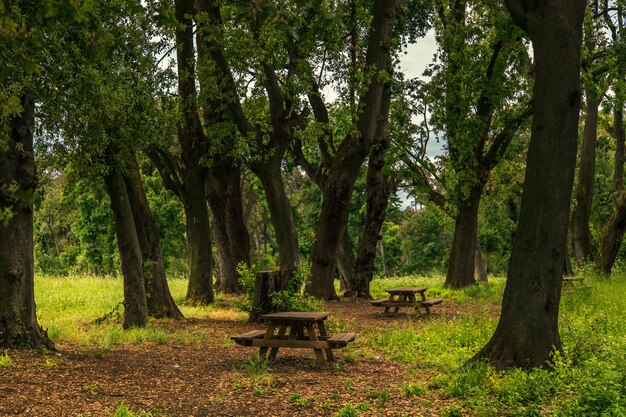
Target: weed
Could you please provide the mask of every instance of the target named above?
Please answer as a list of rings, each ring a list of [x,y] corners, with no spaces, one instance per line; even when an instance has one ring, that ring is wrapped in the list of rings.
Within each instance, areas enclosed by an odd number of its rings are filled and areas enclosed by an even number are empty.
[[[0,353],[0,369],[5,368],[7,368],[13,366],[13,362],[8,353],[8,350],[5,350],[4,353]]]
[[[88,384],[82,387],[82,389],[83,392],[89,392],[93,393],[98,392],[102,390],[102,388],[97,385],[93,384]]]
[[[303,408],[309,407],[313,403],[313,399],[308,397],[303,397],[300,393],[296,393],[291,396],[290,401],[291,404],[298,407]]]
[[[347,403],[344,407],[335,414],[334,417],[357,417],[361,411],[367,411],[371,408],[370,404],[366,403],[358,403],[354,405]]]
[[[118,408],[113,415],[113,417],[154,417],[154,415],[150,412],[139,411],[135,411],[123,402],[122,402]]]
[[[388,391],[381,391],[367,396],[368,399],[377,399],[379,408],[385,408],[387,403],[391,398],[391,397]]]
[[[419,381],[416,381],[407,383],[402,386],[402,391],[404,395],[408,397],[421,396],[426,395],[427,389],[423,387]]]

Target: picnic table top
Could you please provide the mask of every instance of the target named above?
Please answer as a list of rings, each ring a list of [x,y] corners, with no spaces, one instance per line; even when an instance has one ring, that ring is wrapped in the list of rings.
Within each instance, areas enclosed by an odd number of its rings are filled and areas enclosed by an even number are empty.
[[[274,313],[263,315],[262,318],[267,321],[280,321],[284,320],[295,321],[315,321],[322,320],[327,318],[329,314],[328,312],[277,312],[279,313]]]
[[[391,294],[408,293],[422,293],[424,292],[428,289],[424,287],[400,287],[396,288],[388,289],[385,291]]]

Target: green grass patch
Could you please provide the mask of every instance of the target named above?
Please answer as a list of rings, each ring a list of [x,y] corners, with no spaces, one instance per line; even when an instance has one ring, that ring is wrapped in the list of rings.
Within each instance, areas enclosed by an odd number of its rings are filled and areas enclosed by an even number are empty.
[[[8,350],[4,350],[6,351],[0,353],[0,369],[4,368],[8,368],[13,366],[13,362],[11,358],[8,353]]]

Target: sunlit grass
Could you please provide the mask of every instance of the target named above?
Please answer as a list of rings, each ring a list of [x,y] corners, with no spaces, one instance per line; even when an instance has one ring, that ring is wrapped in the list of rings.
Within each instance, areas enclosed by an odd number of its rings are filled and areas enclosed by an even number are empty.
[[[135,344],[150,343],[165,344],[175,341],[181,343],[195,343],[203,340],[202,332],[197,334],[185,331],[166,330],[161,326],[153,325],[153,319],[146,328],[122,330],[121,323],[124,308],[119,304],[123,299],[123,283],[121,278],[84,276],[75,275],[70,277],[57,277],[37,276],[35,285],[38,317],[41,325],[46,328],[51,339],[56,342],[66,342],[107,347],[123,344]],[[187,286],[187,279],[169,279],[170,291],[186,318],[208,318],[216,320],[243,320],[246,315],[228,307],[188,305],[184,303]],[[110,319],[100,324],[93,324],[96,320],[114,311]],[[221,305],[219,296],[216,305]],[[161,324],[168,321],[161,319]]]

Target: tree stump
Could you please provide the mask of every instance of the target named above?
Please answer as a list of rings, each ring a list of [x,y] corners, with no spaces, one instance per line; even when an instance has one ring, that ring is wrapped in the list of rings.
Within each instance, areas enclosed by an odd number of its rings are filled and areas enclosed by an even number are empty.
[[[288,282],[293,271],[289,269],[281,269],[283,270],[263,271],[256,272],[256,279],[253,306],[249,316],[248,323],[260,322],[262,315],[271,313],[276,311],[275,307],[272,301],[271,295],[275,292],[283,291],[287,289]]]

